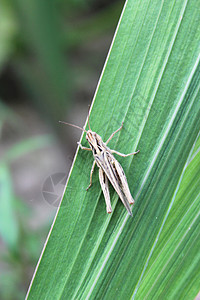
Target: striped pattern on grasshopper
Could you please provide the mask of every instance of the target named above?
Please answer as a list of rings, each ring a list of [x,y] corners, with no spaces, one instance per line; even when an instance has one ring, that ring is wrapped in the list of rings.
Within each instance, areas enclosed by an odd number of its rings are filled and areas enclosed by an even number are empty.
[[[112,150],[107,147],[108,142],[112,139],[114,135],[123,128],[123,122],[119,129],[112,133],[108,140],[104,143],[101,137],[95,132],[91,130],[88,117],[89,130],[87,131],[80,127],[69,123],[64,122],[60,122],[80,129],[86,133],[86,138],[89,144],[90,148],[85,147],[78,143],[81,149],[85,150],[92,151],[94,157],[94,161],[92,167],[90,175],[90,183],[87,190],[91,187],[92,183],[92,177],[94,170],[96,164],[99,168],[99,178],[101,187],[105,198],[106,206],[107,213],[112,213],[112,209],[110,200],[109,185],[109,180],[112,185],[130,215],[132,216],[132,213],[130,205],[134,203],[134,199],[132,197],[123,168],[113,155],[113,153],[125,157],[137,154],[139,150],[133,153],[125,154]]]

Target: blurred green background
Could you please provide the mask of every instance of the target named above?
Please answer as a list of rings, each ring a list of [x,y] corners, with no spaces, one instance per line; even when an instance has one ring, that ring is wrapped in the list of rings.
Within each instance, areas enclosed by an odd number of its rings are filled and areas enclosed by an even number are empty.
[[[62,1],[24,0],[0,0],[0,299],[23,299],[25,295],[57,208],[57,204],[64,187],[65,177],[69,171],[72,161],[77,142],[81,134],[78,130],[59,124],[58,120],[63,120],[83,126],[87,115],[88,107],[92,99],[123,5],[125,1],[75,0]],[[45,185],[49,181],[53,183],[47,187],[48,196],[44,193]],[[59,181],[56,187],[55,180]],[[51,197],[57,195],[57,199]]]

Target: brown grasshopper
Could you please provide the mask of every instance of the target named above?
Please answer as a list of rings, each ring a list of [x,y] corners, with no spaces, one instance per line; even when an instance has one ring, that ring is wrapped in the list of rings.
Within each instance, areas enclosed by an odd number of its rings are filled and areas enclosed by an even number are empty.
[[[133,204],[134,200],[131,195],[125,174],[123,169],[112,153],[125,157],[137,154],[139,150],[135,152],[128,154],[123,154],[114,150],[109,149],[107,146],[108,142],[112,139],[115,134],[121,130],[123,126],[123,121],[121,126],[114,132],[111,135],[105,143],[103,142],[101,137],[95,132],[91,130],[89,122],[89,116],[88,121],[89,130],[87,131],[80,127],[69,123],[64,122],[60,122],[80,129],[86,133],[86,138],[91,148],[83,147],[78,141],[78,145],[84,150],[93,151],[94,160],[91,171],[90,176],[90,183],[86,190],[90,188],[92,184],[92,177],[96,163],[99,168],[99,178],[102,190],[105,198],[107,213],[111,213],[112,211],[108,182],[109,180],[112,185],[117,193],[122,202],[130,215],[132,216],[131,208],[129,204]]]

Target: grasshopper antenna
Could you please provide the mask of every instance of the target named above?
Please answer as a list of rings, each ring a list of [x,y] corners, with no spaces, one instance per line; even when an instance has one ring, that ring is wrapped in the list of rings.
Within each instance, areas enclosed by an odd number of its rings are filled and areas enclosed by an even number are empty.
[[[87,131],[80,127],[76,125],[69,123],[61,121],[58,122],[64,124],[65,124],[79,129],[87,133]]]
[[[90,105],[88,105],[88,122],[89,130],[91,130],[90,123],[89,124],[89,119],[90,113],[89,115],[90,109]]]

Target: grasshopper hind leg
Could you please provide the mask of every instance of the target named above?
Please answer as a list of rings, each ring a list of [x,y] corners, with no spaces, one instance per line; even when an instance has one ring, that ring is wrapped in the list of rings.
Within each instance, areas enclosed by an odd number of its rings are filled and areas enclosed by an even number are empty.
[[[107,213],[112,213],[112,209],[110,199],[109,186],[108,179],[104,171],[100,168],[99,169],[99,178],[101,186],[104,196],[106,204],[106,207]]]

